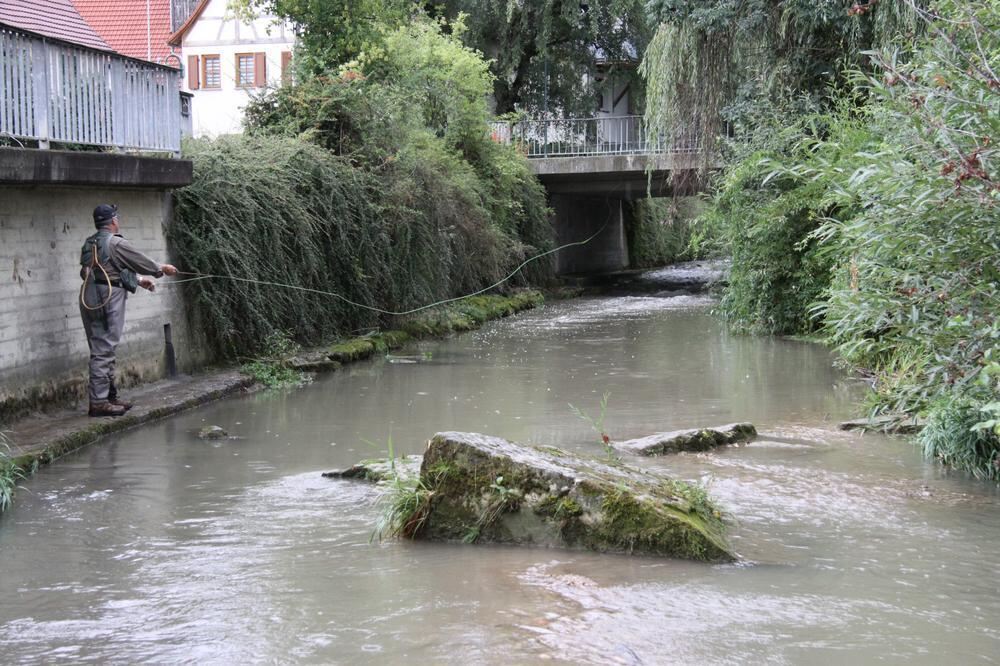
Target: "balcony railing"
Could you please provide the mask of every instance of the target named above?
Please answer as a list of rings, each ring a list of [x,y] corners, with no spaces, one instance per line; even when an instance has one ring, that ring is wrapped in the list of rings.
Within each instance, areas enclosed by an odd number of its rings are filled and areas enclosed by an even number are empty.
[[[646,130],[641,116],[607,117],[559,119],[528,119],[515,122],[492,122],[491,127],[491,137],[497,142],[516,145],[530,158],[605,155],[618,155],[675,152],[691,153],[699,151],[700,143],[696,134],[684,135],[668,140],[660,134],[652,134]]]
[[[0,139],[37,142],[39,148],[49,148],[51,142],[134,151],[180,153],[181,117],[178,70],[55,40],[0,24]]]

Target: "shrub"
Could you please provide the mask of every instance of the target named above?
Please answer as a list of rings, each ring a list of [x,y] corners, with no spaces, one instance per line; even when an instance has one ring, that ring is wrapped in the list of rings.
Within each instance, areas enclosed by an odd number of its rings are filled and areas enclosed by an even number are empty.
[[[378,51],[344,67],[340,75],[322,75],[269,93],[248,105],[247,136],[187,142],[184,153],[195,162],[194,184],[177,192],[177,222],[169,232],[184,270],[236,277],[195,281],[189,286],[201,325],[216,351],[226,356],[254,356],[267,338],[282,330],[302,345],[319,343],[346,332],[388,323],[388,312],[401,311],[484,288],[500,280],[525,259],[549,249],[553,242],[542,188],[531,175],[526,161],[509,147],[494,144],[487,138],[485,93],[491,88],[488,70],[481,57],[444,32],[442,24],[419,20],[386,34]],[[539,261],[514,281],[545,280],[551,273],[551,263]]]
[[[703,258],[722,252],[716,230],[698,222],[697,217],[701,202],[693,197],[668,198],[648,198],[635,202],[632,206],[632,213],[627,228],[630,263],[633,267],[642,268],[660,266],[679,261]]]

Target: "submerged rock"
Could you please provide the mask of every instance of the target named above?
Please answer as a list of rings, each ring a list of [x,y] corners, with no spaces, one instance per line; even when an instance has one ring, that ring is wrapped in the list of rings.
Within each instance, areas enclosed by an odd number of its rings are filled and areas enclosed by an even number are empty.
[[[551,447],[531,447],[480,434],[449,432],[437,434],[429,443],[421,465],[419,483],[414,484],[415,501],[409,503],[413,511],[399,518],[400,534],[431,540],[517,544],[677,557],[709,561],[734,560],[734,555],[724,537],[724,528],[719,513],[702,489],[615,462],[582,456]]]
[[[324,472],[321,476],[329,478],[339,478],[356,479],[374,482],[380,482],[396,477],[405,480],[415,479],[419,476],[422,459],[421,455],[408,455],[393,460],[389,458],[363,461],[346,469]]]
[[[214,440],[227,438],[229,436],[228,432],[219,426],[213,425],[207,426],[201,428],[198,435],[200,439]]]
[[[628,454],[650,456],[687,451],[704,451],[717,446],[753,440],[757,434],[755,427],[749,423],[736,423],[711,428],[682,430],[660,433],[641,438],[619,442],[612,442],[612,446],[617,450]]]

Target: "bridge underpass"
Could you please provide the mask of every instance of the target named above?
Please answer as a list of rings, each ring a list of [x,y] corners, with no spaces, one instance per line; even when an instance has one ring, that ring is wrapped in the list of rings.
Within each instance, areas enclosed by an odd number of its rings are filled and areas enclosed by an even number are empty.
[[[629,267],[629,251],[626,230],[633,208],[631,203],[647,197],[690,196],[701,190],[700,174],[705,168],[698,138],[672,139],[668,145],[661,137],[653,137],[646,133],[640,116],[577,119],[525,120],[514,123],[494,123],[492,131],[494,140],[515,145],[527,154],[532,169],[545,187],[554,216],[553,221],[557,245],[582,241],[598,233],[587,245],[562,249],[556,256],[556,273],[561,274],[596,274],[620,271]]]
[[[582,241],[598,233],[595,238],[585,245],[566,248],[556,254],[556,272],[561,275],[606,273],[619,271],[629,268],[629,253],[626,229],[633,211],[632,202],[651,196],[655,197],[686,196],[699,192],[699,155],[692,153],[660,153],[640,155],[574,156],[531,159],[530,165],[546,189],[554,216],[553,221],[557,246]]]

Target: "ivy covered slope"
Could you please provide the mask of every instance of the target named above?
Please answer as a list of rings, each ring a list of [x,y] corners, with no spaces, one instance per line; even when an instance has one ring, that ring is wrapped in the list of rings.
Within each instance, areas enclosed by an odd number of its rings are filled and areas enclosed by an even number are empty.
[[[251,282],[217,279],[195,281],[188,285],[199,326],[219,354],[229,357],[253,355],[274,333],[286,334],[301,344],[316,344],[343,333],[387,323],[388,315],[357,306],[396,312],[480,289],[501,279],[524,260],[553,247],[543,192],[523,159],[510,148],[491,142],[484,129],[488,116],[485,100],[493,82],[483,58],[460,43],[461,24],[445,24],[417,17],[405,26],[373,32],[366,37],[378,41],[370,54],[321,73],[303,73],[301,81],[264,96],[249,104],[246,135],[188,142],[184,149],[195,165],[194,184],[177,192],[176,223],[169,232],[184,270],[295,285],[316,291],[306,292]],[[530,265],[507,286],[547,280],[551,265],[544,260]],[[317,64],[319,55],[304,62]]]
[[[714,79],[714,92],[692,93],[698,114],[735,124],[736,138],[727,146],[729,161],[701,223],[714,227],[728,242],[735,262],[722,310],[736,328],[763,333],[819,333],[832,343],[846,362],[870,376],[872,411],[925,416],[928,424],[919,436],[927,454],[982,478],[1000,479],[1000,366],[997,359],[1000,227],[996,224],[1000,190],[996,148],[1000,119],[995,110],[1000,89],[1000,6],[998,2],[969,3],[953,1],[831,2],[787,4],[780,16],[787,53],[771,53],[776,33],[764,27],[756,38],[745,32],[748,25],[772,26],[779,15],[762,10],[780,3],[741,3],[741,10],[718,3],[690,4],[661,36],[692,50],[711,49],[706,37],[721,30],[737,38],[736,52],[759,45],[775,69],[768,77],[753,56]],[[654,42],[645,66],[659,90],[681,85],[696,73]],[[735,64],[729,54],[691,61],[704,73]],[[662,122],[680,114],[669,101],[651,114]]]

